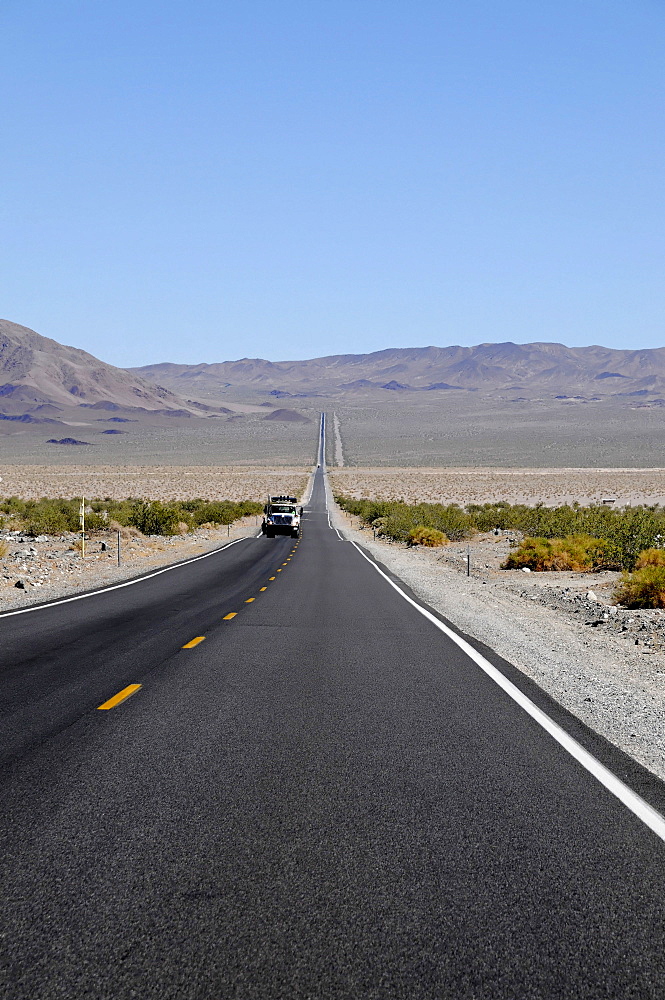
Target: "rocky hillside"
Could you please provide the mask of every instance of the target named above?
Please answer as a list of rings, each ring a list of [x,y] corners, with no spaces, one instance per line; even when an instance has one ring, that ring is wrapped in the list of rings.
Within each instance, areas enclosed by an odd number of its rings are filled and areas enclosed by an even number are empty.
[[[77,348],[62,345],[23,326],[0,319],[0,408],[5,414],[17,410],[41,408],[41,418],[47,418],[62,409],[83,404],[100,408],[142,408],[149,411],[166,410],[199,411],[167,388],[163,388],[137,374],[114,367]]]

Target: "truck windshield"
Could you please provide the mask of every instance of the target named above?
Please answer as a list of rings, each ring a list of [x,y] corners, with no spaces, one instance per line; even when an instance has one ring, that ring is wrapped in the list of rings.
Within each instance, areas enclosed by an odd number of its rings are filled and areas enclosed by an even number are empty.
[[[271,509],[273,513],[280,513],[295,514],[295,507],[288,505],[275,505],[271,505]]]

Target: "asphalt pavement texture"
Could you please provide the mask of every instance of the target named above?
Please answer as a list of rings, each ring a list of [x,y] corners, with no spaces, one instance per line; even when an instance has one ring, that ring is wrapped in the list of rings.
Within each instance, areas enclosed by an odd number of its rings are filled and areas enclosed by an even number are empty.
[[[665,845],[561,748],[451,641],[392,589],[367,560],[329,525],[322,470],[318,470],[301,540],[253,538],[135,585],[1,619],[2,802],[0,995],[15,1000],[160,998],[164,1000],[360,1000],[514,1000],[663,998],[665,994]],[[142,687],[109,711],[97,707],[132,683]]]

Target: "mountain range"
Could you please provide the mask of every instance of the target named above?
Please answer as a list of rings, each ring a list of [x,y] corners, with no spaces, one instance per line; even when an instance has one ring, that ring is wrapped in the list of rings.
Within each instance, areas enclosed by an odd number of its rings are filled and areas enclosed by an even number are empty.
[[[208,364],[184,365],[164,363],[129,369],[131,373],[178,393],[197,398],[217,399],[241,389],[270,398],[305,398],[317,395],[327,396],[405,394],[415,391],[448,392],[457,390],[476,391],[492,395],[513,392],[561,396],[584,393],[600,396],[649,395],[665,392],[665,348],[634,350],[617,350],[596,346],[573,348],[554,343],[523,344],[501,343],[464,347],[395,348],[366,354],[329,356],[310,360],[274,362],[254,358]]]
[[[127,369],[116,368],[77,348],[64,346],[18,324],[0,319],[0,416],[9,421],[54,422],[64,413],[89,409],[132,411],[136,419],[164,417],[211,417],[250,407],[289,407],[311,409],[320,397],[357,404],[363,400],[414,401],[424,393],[433,402],[442,395],[475,392],[485,397],[507,398],[518,392],[521,398],[601,399],[664,405],[658,394],[665,394],[665,349],[615,350],[599,346],[572,348],[556,343],[482,344],[472,347],[393,348],[372,353],[336,355],[307,360],[274,362],[258,358],[189,365],[162,363]]]

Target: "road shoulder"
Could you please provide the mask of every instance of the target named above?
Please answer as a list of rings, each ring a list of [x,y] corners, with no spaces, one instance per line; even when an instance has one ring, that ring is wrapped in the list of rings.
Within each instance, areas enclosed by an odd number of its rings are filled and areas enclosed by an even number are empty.
[[[529,601],[499,583],[477,576],[468,578],[438,560],[435,554],[373,539],[370,531],[353,528],[350,520],[335,504],[331,504],[331,520],[347,539],[357,542],[410,588],[415,595],[473,639],[485,645],[532,680],[566,710],[660,779],[665,780],[665,674],[660,655],[645,655],[632,651],[628,655],[616,637],[604,635],[593,629],[580,633],[582,626],[564,619],[555,609]]]

